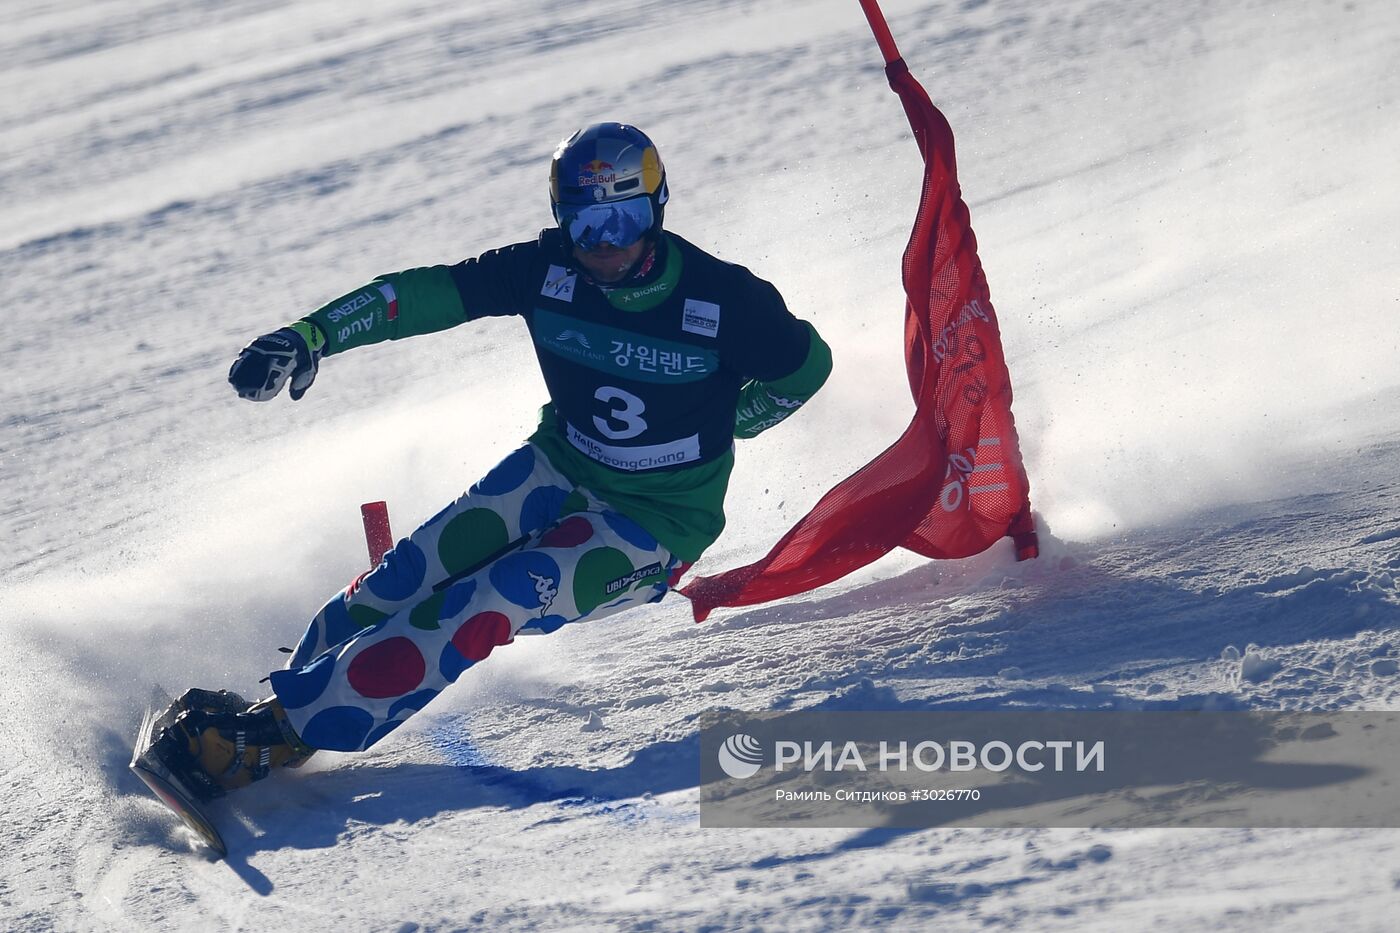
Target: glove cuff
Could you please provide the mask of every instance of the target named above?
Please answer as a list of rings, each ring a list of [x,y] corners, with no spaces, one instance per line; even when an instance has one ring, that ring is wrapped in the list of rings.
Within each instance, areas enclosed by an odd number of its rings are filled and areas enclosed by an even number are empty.
[[[324,352],[327,341],[326,337],[319,327],[313,321],[302,319],[288,325],[288,329],[302,337],[313,357],[320,357]]]

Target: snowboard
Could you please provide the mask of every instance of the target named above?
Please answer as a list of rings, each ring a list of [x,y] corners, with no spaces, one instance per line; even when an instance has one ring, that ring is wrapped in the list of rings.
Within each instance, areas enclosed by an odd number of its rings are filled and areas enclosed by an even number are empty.
[[[143,782],[158,800],[174,813],[200,840],[220,858],[227,856],[227,847],[219,832],[197,798],[165,764],[154,753],[153,742],[172,723],[179,710],[173,707],[172,700],[160,687],[156,687],[138,733],[130,768]]]

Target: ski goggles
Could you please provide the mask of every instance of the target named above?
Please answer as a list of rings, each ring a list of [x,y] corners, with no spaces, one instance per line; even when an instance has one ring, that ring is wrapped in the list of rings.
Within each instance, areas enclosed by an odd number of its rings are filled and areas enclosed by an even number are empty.
[[[558,204],[555,213],[559,225],[578,248],[591,251],[604,243],[621,249],[632,246],[653,227],[654,215],[651,197],[644,195],[620,201],[580,205]]]

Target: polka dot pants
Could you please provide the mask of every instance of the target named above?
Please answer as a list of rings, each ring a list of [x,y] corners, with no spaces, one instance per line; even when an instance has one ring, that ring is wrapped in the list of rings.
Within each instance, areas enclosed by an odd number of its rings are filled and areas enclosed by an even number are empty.
[[[599,618],[634,605],[661,599],[670,573],[681,563],[642,528],[571,483],[531,444],[508,456],[468,492],[396,545],[377,568],[331,599],[311,623],[285,669],[271,674],[272,688],[304,742],[315,748],[352,752],[371,747],[431,701],[466,670],[520,633],[548,633],[574,621]]]

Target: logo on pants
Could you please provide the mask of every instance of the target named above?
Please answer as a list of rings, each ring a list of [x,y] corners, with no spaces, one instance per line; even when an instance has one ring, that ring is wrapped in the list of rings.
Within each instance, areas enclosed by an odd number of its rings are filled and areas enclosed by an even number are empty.
[[[557,596],[562,574],[558,563],[549,555],[536,551],[526,550],[505,555],[490,566],[489,582],[505,600],[523,609],[533,611],[550,609]]]
[[[536,593],[538,597],[542,613],[547,612],[557,595],[557,580],[553,578],[540,574],[528,572],[529,576],[534,583]]]
[[[664,570],[660,562],[655,562],[609,582],[605,587],[605,594],[610,596],[624,589],[632,586],[644,579],[651,577],[662,577]]]

